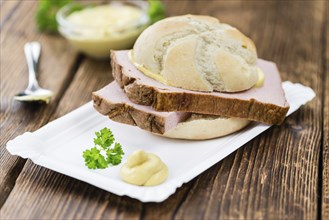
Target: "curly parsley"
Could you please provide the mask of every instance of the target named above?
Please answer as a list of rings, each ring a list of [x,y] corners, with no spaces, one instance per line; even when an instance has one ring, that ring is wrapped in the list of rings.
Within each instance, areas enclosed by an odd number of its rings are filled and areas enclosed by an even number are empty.
[[[89,169],[105,169],[110,165],[114,166],[120,164],[122,160],[124,153],[122,147],[120,143],[115,143],[115,139],[111,130],[105,127],[98,132],[95,132],[96,137],[94,138],[94,142],[95,146],[93,148],[85,150],[83,153],[83,157],[86,165]],[[114,143],[114,145],[111,149],[111,147]]]

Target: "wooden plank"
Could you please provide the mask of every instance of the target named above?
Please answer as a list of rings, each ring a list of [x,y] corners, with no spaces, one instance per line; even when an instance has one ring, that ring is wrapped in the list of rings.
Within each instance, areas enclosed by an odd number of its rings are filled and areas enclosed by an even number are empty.
[[[142,203],[136,200],[126,197],[119,197],[84,183],[37,166],[28,161],[19,177],[16,181],[16,185],[3,207],[2,212],[3,217],[8,218],[20,218],[39,219],[52,217],[57,219],[68,218],[74,219],[89,218],[119,218],[123,219],[130,218],[137,218],[141,215],[142,209]],[[111,74],[109,61],[103,62],[94,61],[90,59],[86,59],[81,65],[73,81],[60,102],[56,111],[52,119],[57,118],[87,102],[91,100],[91,92],[101,88],[113,80]],[[170,200],[174,208],[178,200],[174,198],[186,193],[186,189],[180,189]],[[16,200],[15,207],[20,207],[19,213],[13,210],[12,203]],[[39,198],[43,198],[44,202],[40,205]],[[21,186],[25,189],[22,196]],[[22,198],[17,202],[18,196]],[[27,198],[30,202],[25,202]],[[83,213],[80,208],[83,208]]]
[[[0,12],[1,10],[0,17],[1,20],[0,25],[0,30],[1,30],[3,26],[11,17],[18,7],[21,1],[17,0],[4,0],[6,1],[1,1]]]
[[[321,33],[324,20],[324,1],[312,2],[285,2],[279,1],[265,2],[235,1],[231,2],[209,1],[195,1],[193,5],[184,0],[170,5],[169,14],[201,13],[214,15],[239,28],[254,39],[258,48],[259,56],[276,61],[284,79],[302,83],[312,87],[318,95],[316,99],[289,117],[283,125],[275,126],[252,141],[181,188],[165,202],[157,204],[153,203],[144,204],[126,197],[119,197],[84,183],[35,165],[28,161],[16,182],[15,187],[1,210],[3,218],[54,219],[94,219],[128,219],[166,219],[170,218],[185,219],[245,218],[252,219],[258,218],[315,219],[319,216],[318,210],[319,184],[319,159],[321,144],[322,79],[325,73],[322,68]],[[101,87],[111,80],[107,75],[107,63],[97,64],[90,60],[85,60],[60,103],[52,119],[62,115],[86,102],[90,99],[90,92]]]
[[[47,123],[50,117],[57,107],[58,102],[67,86],[67,82],[73,75],[72,69],[76,61],[77,53],[71,49],[63,39],[57,36],[50,36],[37,33],[34,24],[34,18],[37,1],[32,4],[28,1],[21,1],[17,8],[1,31],[1,110],[0,115],[1,119],[0,162],[1,167],[0,178],[0,206],[2,205],[15,183],[15,179],[23,167],[25,160],[10,155],[5,149],[5,144],[11,139],[27,131],[33,131]],[[39,80],[41,86],[51,89],[54,93],[54,97],[49,105],[34,105],[22,103],[13,100],[13,96],[20,91],[24,90],[27,84],[28,72],[26,63],[23,51],[23,47],[26,42],[36,40],[41,42],[42,46],[41,63],[39,67]]]
[[[324,40],[323,53],[324,59],[325,59],[323,67],[324,74],[323,87],[323,106],[324,104],[323,113],[324,118],[323,123],[323,127],[322,160],[321,169],[320,171],[322,175],[322,186],[321,190],[322,194],[321,203],[321,219],[329,219],[329,75],[328,77],[329,71],[329,4],[327,0],[326,5],[326,18],[325,22],[323,26],[324,31],[323,32],[323,42]]]
[[[232,166],[213,172],[212,175],[217,175],[215,180],[200,177],[198,184],[193,187],[175,216],[179,219],[192,217],[208,219],[223,218],[246,218],[250,219],[263,218],[315,219],[318,215],[318,187],[319,183],[318,168],[319,152],[321,144],[321,133],[320,129],[322,84],[321,80],[325,73],[322,69],[321,40],[322,27],[324,20],[324,1],[315,3],[307,2],[263,2],[255,4],[249,2],[241,4],[235,1],[229,6],[209,4],[212,9],[201,7],[203,11],[212,10],[213,14],[243,30],[255,40],[260,56],[277,62],[282,74],[283,79],[302,83],[315,89],[318,98],[291,116],[282,126],[273,128],[239,150],[235,156],[235,161]],[[151,210],[145,209],[146,217],[152,219],[157,215],[153,206]],[[230,163],[227,157],[222,164]],[[236,18],[238,13],[240,19]],[[305,22],[300,23],[301,19]]]
[[[139,212],[141,205],[135,200],[129,199],[128,203],[126,199],[111,194],[97,188],[84,183],[37,166],[28,161],[16,183],[16,185],[2,209],[2,213],[5,218],[21,218],[40,219],[50,217],[44,213],[51,213],[52,218],[60,219],[64,218],[79,219],[84,218],[91,219],[95,215],[106,215],[107,218],[114,218],[118,216],[126,217],[126,213],[121,213],[118,207],[123,206]],[[96,90],[104,86],[113,80],[110,70],[110,62],[100,62],[86,59],[80,67],[74,80],[66,92],[55,113],[52,120],[70,111],[91,100],[91,92]],[[15,207],[21,207],[22,211],[18,212],[13,211],[11,201],[17,200],[21,195],[24,199],[20,199],[21,203],[17,201]],[[55,203],[44,202],[43,205],[34,206],[42,196],[44,200],[50,200]],[[25,195],[19,190],[21,187],[25,188]],[[115,201],[115,203],[110,203],[110,201]],[[85,211],[81,212],[82,207]],[[25,199],[29,200],[27,204]]]

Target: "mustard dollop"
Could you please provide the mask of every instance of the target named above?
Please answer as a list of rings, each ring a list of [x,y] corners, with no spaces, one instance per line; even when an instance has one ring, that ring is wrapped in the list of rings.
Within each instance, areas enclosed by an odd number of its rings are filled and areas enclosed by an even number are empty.
[[[158,185],[164,182],[167,178],[169,173],[168,168],[162,161],[158,156],[152,153],[147,153],[142,150],[138,150],[131,154],[128,158],[127,162],[123,165],[120,171],[120,175],[122,179],[126,182],[134,185],[145,186],[153,186]]]

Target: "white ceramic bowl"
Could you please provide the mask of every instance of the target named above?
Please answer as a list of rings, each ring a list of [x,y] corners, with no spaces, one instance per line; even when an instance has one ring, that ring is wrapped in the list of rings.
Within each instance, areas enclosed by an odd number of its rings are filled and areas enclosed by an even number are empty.
[[[70,14],[78,10],[94,7],[98,5],[103,5],[105,4],[84,4],[80,5],[74,4],[69,4],[60,9],[57,13],[56,17],[58,24],[58,29],[62,36],[66,38],[76,49],[85,54],[92,57],[101,59],[109,57],[111,49],[116,50],[130,49],[139,35],[150,23],[149,18],[147,13],[148,9],[148,3],[145,1],[110,1],[108,4],[115,6],[120,10],[120,6],[127,5],[140,9],[142,13],[140,17],[132,22],[120,23],[120,25],[115,25],[100,27],[95,27],[88,25],[78,25],[67,19]]]

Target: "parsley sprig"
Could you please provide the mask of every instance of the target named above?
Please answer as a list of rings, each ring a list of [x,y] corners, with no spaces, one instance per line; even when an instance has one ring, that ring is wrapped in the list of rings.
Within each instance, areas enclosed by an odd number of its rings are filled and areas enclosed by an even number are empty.
[[[85,150],[83,153],[83,157],[86,165],[89,169],[105,169],[110,165],[114,166],[120,164],[122,160],[124,153],[121,144],[116,142],[113,134],[110,129],[105,127],[98,132],[95,132],[96,137],[94,138],[94,142],[95,146],[93,148]],[[114,144],[112,148],[111,146]]]

